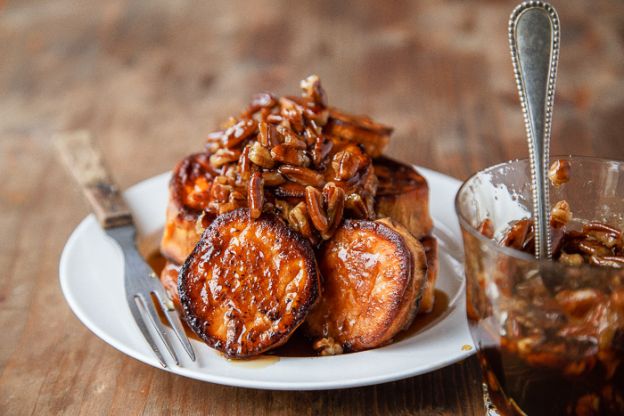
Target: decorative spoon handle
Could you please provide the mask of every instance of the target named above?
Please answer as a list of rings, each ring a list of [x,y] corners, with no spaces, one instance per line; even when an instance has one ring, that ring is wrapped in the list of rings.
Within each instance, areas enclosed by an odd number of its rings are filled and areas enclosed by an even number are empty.
[[[529,149],[532,183],[533,207],[533,216],[535,223],[535,254],[538,259],[551,258],[552,252],[549,224],[549,186],[547,174],[549,166],[550,138],[557,66],[559,51],[559,19],[556,11],[550,4],[540,1],[528,1],[521,4],[512,12],[509,23],[509,39],[513,64],[518,90],[523,111]]]

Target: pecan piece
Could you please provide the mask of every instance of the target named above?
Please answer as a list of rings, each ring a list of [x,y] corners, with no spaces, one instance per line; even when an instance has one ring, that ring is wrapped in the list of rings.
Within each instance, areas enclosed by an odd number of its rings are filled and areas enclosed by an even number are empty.
[[[304,150],[285,144],[281,144],[272,148],[270,153],[274,160],[287,164],[301,166],[305,166],[309,165],[310,161]]]
[[[301,107],[294,101],[290,98],[282,97],[279,101],[281,108],[280,114],[281,114],[283,118],[287,120],[293,129],[298,132],[302,132],[304,128],[303,112]]]
[[[245,119],[238,122],[226,130],[223,136],[223,143],[225,147],[229,149],[237,146],[254,133],[256,129],[256,121],[252,119]]]
[[[291,182],[288,182],[283,184],[276,187],[274,192],[276,197],[283,198],[303,198],[305,195],[305,186],[300,184]]]
[[[311,186],[320,187],[324,185],[324,179],[322,174],[316,171],[306,168],[299,166],[283,165],[278,168],[279,173],[283,175],[289,180],[296,183],[307,186]]]
[[[262,146],[269,148],[275,146],[280,143],[279,135],[278,131],[275,126],[269,123],[263,121],[259,123],[258,140]]]
[[[312,186],[307,186],[305,189],[305,197],[307,209],[311,220],[316,229],[322,233],[327,231],[329,227],[329,223],[323,208],[322,194],[319,190]]]
[[[555,160],[552,164],[549,170],[548,175],[551,182],[553,186],[558,187],[563,184],[568,182],[570,178],[570,162],[566,160]]]
[[[275,186],[283,184],[286,180],[285,179],[279,172],[271,171],[266,171],[262,173],[262,175],[265,187],[266,186]]]
[[[352,193],[346,197],[345,202],[345,207],[351,211],[353,215],[357,218],[368,218],[368,208],[366,203],[360,195],[355,193]]]
[[[229,149],[220,149],[210,156],[210,163],[213,167],[217,168],[224,165],[238,160],[240,156],[241,152],[237,150]]]
[[[488,218],[485,218],[480,224],[478,228],[480,234],[481,234],[487,238],[492,239],[494,236],[494,226],[492,220]]]
[[[239,159],[239,169],[240,175],[244,180],[248,180],[250,176],[252,169],[251,162],[249,156],[250,146],[246,146],[243,150]]]
[[[291,209],[288,215],[288,221],[291,227],[314,242],[315,238],[310,223],[305,202],[301,202]]]
[[[322,168],[325,160],[331,151],[333,147],[333,143],[329,140],[327,140],[321,136],[317,136],[311,151],[312,155],[312,162],[316,168]]]
[[[300,140],[296,134],[291,130],[284,126],[277,126],[277,130],[284,138],[284,143],[289,146],[298,149],[306,149],[307,145],[304,141]]]
[[[254,172],[251,176],[249,183],[248,192],[248,202],[251,218],[257,218],[261,215],[264,202],[264,184],[261,172]]]
[[[277,100],[272,94],[265,92],[259,93],[252,96],[252,99],[249,105],[244,112],[244,116],[251,117],[253,114],[262,109],[269,109],[277,105]]]
[[[356,156],[352,153],[346,150],[343,150],[338,152],[333,156],[332,161],[332,167],[335,173],[334,176],[336,180],[340,180],[345,181],[351,179],[356,173],[359,167],[360,162]]]
[[[321,85],[318,75],[313,74],[309,76],[305,79],[300,82],[300,87],[302,88],[303,92],[302,96],[311,99],[314,103],[319,105],[323,107],[327,107],[327,99],[326,94],[324,90]]]
[[[327,207],[327,216],[329,225],[327,232],[323,233],[322,234],[323,239],[329,239],[334,232],[341,223],[344,211],[345,195],[343,189],[337,186],[332,182],[328,182],[323,189],[323,198]]]
[[[270,168],[274,166],[274,162],[268,149],[263,146],[258,142],[254,142],[249,151],[248,156],[252,163],[261,167],[266,168]]]
[[[567,201],[563,200],[556,203],[554,207],[552,208],[551,213],[550,223],[553,228],[560,228],[566,225],[572,218],[572,213],[570,209],[570,206]]]

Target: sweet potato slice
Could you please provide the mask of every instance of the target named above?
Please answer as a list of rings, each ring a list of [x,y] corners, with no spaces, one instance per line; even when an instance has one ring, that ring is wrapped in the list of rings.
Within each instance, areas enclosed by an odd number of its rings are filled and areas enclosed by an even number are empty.
[[[376,198],[376,210],[379,215],[389,217],[409,230],[415,238],[419,239],[429,234],[434,226],[429,213],[429,190],[426,180],[412,166],[384,157],[374,160],[375,172],[379,180]]]
[[[202,230],[213,220],[215,216],[205,211],[213,178],[217,175],[209,163],[209,153],[198,153],[189,156],[180,161],[174,169],[169,185],[169,201],[166,213],[166,218],[164,230],[161,242],[161,253],[168,259],[178,264],[182,264],[200,239]],[[201,223],[197,222],[201,219]]]
[[[398,332],[410,325],[416,313],[424,285],[427,264],[423,247],[406,229],[388,219],[375,221],[357,220],[347,220],[322,248],[319,254],[320,271],[323,277],[323,295],[319,303],[311,312],[306,322],[305,332],[320,344],[319,340],[331,340],[341,346],[338,350],[357,351],[373,348],[389,343]]]
[[[427,266],[426,282],[418,314],[424,314],[429,313],[433,310],[435,301],[435,286],[438,274],[438,242],[433,236],[426,236],[420,240],[425,250],[428,268]]]
[[[250,219],[248,209],[238,209],[217,217],[207,229],[180,271],[178,289],[185,318],[191,329],[210,346],[233,358],[244,358],[259,354],[283,344],[304,320],[308,312],[317,300],[319,292],[318,272],[313,250],[308,241],[284,224],[277,216],[265,213],[257,219]]]

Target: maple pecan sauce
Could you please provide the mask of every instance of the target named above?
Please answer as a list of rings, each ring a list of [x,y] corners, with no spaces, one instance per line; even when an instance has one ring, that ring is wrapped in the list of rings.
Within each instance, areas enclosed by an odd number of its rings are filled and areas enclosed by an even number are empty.
[[[621,230],[608,224],[574,220],[570,205],[565,201],[558,201],[552,209],[550,222],[554,262],[544,262],[536,267],[535,262],[515,260],[507,256],[500,255],[488,266],[494,270],[488,280],[476,278],[477,283],[469,282],[467,290],[469,320],[473,334],[480,344],[478,354],[491,400],[501,415],[624,415],[624,272],[624,239]],[[502,245],[534,255],[533,220],[521,219],[511,225],[496,239],[493,222],[486,218],[478,227],[481,234],[496,240]],[[559,186],[568,181],[570,173],[569,161],[554,162],[549,175],[553,186]]]

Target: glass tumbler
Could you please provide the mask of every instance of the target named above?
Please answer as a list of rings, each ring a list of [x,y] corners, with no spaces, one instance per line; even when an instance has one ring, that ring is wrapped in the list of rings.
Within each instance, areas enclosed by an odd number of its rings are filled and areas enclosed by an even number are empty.
[[[513,221],[531,217],[532,203],[529,160],[515,160],[488,168],[475,174],[462,185],[456,197],[456,207],[464,242],[468,321],[489,396],[497,412],[502,415],[624,415],[624,268],[594,266],[590,265],[572,266],[553,261],[537,260],[531,255],[498,244]],[[573,216],[570,227],[588,222],[599,221],[624,231],[624,162],[572,156],[551,158],[569,161],[570,177],[568,182],[550,189],[551,205],[564,199],[569,203]],[[487,218],[493,223],[494,237],[489,238],[480,233],[480,226]]]

